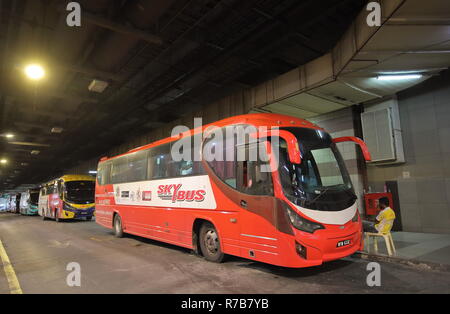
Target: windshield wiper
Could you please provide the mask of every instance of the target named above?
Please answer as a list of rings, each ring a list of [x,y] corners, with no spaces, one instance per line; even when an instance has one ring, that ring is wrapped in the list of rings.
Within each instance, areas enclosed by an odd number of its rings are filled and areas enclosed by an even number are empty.
[[[327,187],[319,193],[310,203],[314,203],[314,202],[328,191],[329,191],[331,187]]]

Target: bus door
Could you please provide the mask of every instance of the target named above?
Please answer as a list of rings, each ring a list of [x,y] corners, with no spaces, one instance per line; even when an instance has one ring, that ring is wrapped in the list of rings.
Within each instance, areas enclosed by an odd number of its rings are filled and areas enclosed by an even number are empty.
[[[241,246],[244,251],[241,255],[251,258],[264,258],[263,255],[269,256],[276,255],[277,249],[277,230],[275,226],[275,210],[277,203],[274,193],[271,171],[269,163],[268,155],[265,149],[265,141],[237,146],[237,165],[236,169],[237,185],[237,190],[239,191],[240,221],[240,236]],[[239,157],[245,156],[245,160]]]

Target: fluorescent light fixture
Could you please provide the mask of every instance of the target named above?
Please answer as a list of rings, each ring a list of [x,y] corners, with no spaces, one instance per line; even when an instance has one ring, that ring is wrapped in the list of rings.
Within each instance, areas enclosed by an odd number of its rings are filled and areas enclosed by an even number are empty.
[[[89,174],[97,174],[97,171],[91,170],[90,169]]]
[[[27,76],[29,78],[33,80],[38,80],[42,79],[45,75],[45,72],[42,66],[36,64],[32,64],[25,67],[25,73]]]
[[[7,160],[5,159],[0,159],[0,163],[2,164],[6,164],[7,162]]]
[[[380,75],[376,78],[379,80],[387,81],[398,80],[406,80],[419,79],[423,77],[423,75],[421,74],[392,74],[390,75]]]
[[[9,138],[13,138],[14,136],[14,134],[8,133],[4,135],[6,136],[4,137]]]
[[[96,80],[94,79],[90,84],[88,87],[88,90],[92,92],[101,93],[103,93],[106,88],[108,87],[109,83],[105,81],[100,80]]]
[[[63,128],[61,127],[54,127],[51,129],[51,133],[55,133],[59,134],[63,132]]]

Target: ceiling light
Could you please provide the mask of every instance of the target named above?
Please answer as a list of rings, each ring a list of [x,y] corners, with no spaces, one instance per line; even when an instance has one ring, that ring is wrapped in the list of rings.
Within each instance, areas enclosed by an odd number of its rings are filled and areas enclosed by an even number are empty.
[[[96,80],[94,79],[90,84],[88,87],[88,90],[92,92],[102,93],[108,86],[109,85],[108,82],[100,80]]]
[[[32,150],[31,153],[33,155],[37,155],[41,152],[38,150]]]
[[[34,64],[26,66],[25,71],[25,75],[26,73],[27,77],[33,80],[38,80],[42,79],[45,75],[45,72],[41,65]]]
[[[90,169],[89,174],[97,174],[97,171],[93,170],[91,170]]]
[[[380,75],[376,78],[379,80],[387,81],[392,80],[406,80],[419,79],[423,77],[423,75],[419,74],[396,74],[394,75]]]
[[[14,134],[8,133],[4,135],[6,138],[13,138],[14,136]]]
[[[0,159],[0,164],[6,164],[8,161],[5,159]]]
[[[51,133],[55,133],[59,134],[63,132],[63,128],[59,127],[54,127],[51,129]]]

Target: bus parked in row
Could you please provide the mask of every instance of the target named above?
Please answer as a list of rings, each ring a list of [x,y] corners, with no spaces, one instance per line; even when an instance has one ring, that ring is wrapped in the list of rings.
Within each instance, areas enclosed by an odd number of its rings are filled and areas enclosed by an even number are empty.
[[[40,189],[38,188],[36,189],[29,189],[28,191],[21,193],[20,202],[20,213],[23,215],[38,215],[38,207],[39,195]]]
[[[95,206],[94,202],[95,186],[95,178],[88,175],[65,175],[42,185],[39,196],[38,207],[38,213],[44,219],[51,218],[58,222],[65,219],[75,219],[84,218],[90,221],[94,215]]]
[[[357,199],[347,169],[335,143],[353,141],[360,145],[366,160],[371,159],[366,147],[360,139],[352,137],[333,138],[321,128],[305,120],[277,114],[250,114],[230,118],[185,132],[178,137],[170,137],[111,158],[105,157],[100,160],[97,171],[96,194],[96,222],[104,227],[112,229],[118,238],[127,233],[157,240],[192,249],[200,253],[209,261],[220,262],[228,254],[286,267],[308,267],[348,256],[363,248],[362,226],[357,207]],[[178,149],[180,139],[190,139],[193,154],[206,154],[206,148],[224,156],[245,156],[243,160],[223,158],[197,161],[189,159],[173,159],[173,149]],[[213,127],[236,137],[238,128],[265,128],[269,131],[248,134],[247,138],[256,138],[256,142],[229,142],[208,132]],[[258,156],[256,160],[248,158],[258,146]],[[201,141],[194,140],[200,135]],[[261,170],[269,166],[269,171]]]
[[[13,213],[20,213],[20,194],[11,194],[10,197],[9,201],[9,205],[8,210]]]

